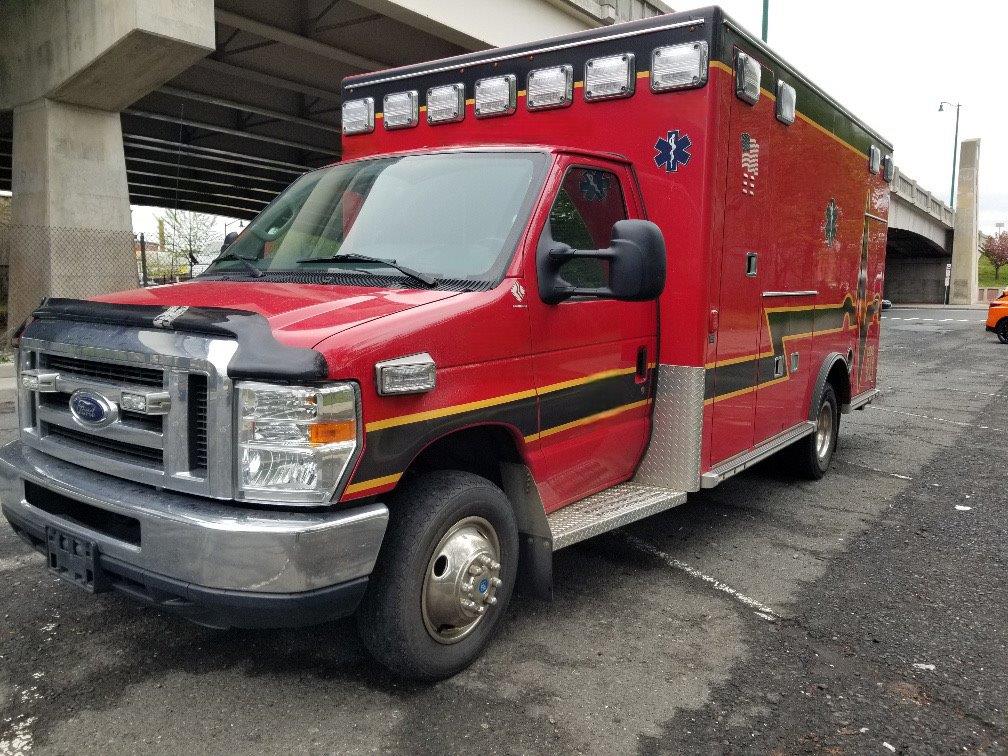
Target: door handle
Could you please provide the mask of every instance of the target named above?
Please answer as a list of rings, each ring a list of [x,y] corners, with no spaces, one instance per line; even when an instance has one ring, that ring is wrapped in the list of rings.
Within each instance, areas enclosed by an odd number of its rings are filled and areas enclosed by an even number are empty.
[[[755,252],[748,252],[746,255],[746,277],[755,277],[757,274],[757,268],[758,254]]]
[[[647,378],[648,370],[648,351],[646,346],[640,346],[637,351],[636,364],[636,379],[638,383],[644,382]]]

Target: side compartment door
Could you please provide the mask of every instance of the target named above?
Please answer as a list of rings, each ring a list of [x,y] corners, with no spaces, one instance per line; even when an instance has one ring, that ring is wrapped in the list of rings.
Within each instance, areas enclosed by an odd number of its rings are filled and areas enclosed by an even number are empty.
[[[643,454],[650,432],[650,376],[657,350],[657,303],[577,297],[555,304],[545,304],[536,293],[529,296],[533,369],[539,400],[540,431],[534,445],[539,461],[540,491],[548,511],[631,478]],[[527,270],[535,271],[535,249],[547,231],[555,243],[564,243],[575,249],[604,249],[610,246],[612,227],[619,220],[643,217],[632,178],[626,166],[566,155],[558,161],[547,187],[548,213],[543,212],[531,241]],[[581,259],[568,261],[560,274],[575,287],[595,288],[608,283],[608,264],[600,259]]]
[[[714,388],[711,439],[711,464],[715,465],[753,446],[757,383],[759,374],[759,340],[762,315],[763,267],[770,263],[768,228],[772,211],[770,173],[770,124],[773,118],[773,103],[762,93],[754,106],[736,97],[732,98],[728,132],[728,164],[716,358],[713,373]],[[773,74],[763,69],[763,81]]]

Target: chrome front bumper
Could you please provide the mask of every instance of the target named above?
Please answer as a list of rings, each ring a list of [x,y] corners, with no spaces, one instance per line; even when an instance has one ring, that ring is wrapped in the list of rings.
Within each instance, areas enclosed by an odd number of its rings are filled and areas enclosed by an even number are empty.
[[[39,550],[45,552],[46,527],[73,534],[94,543],[103,569],[113,577],[110,586],[145,602],[176,610],[203,624],[249,626],[301,625],[353,611],[375,563],[388,520],[388,509],[381,504],[313,513],[245,508],[200,497],[166,491],[88,470],[14,442],[0,450],[0,500],[5,515],[17,532]]]

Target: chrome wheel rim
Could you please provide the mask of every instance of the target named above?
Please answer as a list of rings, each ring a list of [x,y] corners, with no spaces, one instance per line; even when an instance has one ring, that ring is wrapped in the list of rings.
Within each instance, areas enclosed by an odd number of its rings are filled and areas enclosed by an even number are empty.
[[[832,444],[833,428],[833,413],[831,405],[827,402],[822,405],[818,418],[816,432],[816,450],[818,458],[821,463],[825,463],[828,458]]]
[[[465,517],[451,527],[439,541],[427,565],[422,592],[422,613],[425,626],[431,637],[439,643],[450,644],[461,640],[473,632],[497,602],[496,593],[501,584],[500,546],[498,537],[492,525],[482,517]]]

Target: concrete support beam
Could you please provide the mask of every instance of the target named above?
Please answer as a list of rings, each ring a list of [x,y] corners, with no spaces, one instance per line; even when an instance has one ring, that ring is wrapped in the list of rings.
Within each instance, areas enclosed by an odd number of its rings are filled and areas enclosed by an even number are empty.
[[[9,328],[17,325],[45,296],[85,297],[138,285],[132,238],[125,160],[118,114],[41,99],[14,109],[13,197],[12,210],[9,313]]]
[[[962,141],[960,152],[952,261],[952,279],[950,293],[950,304],[959,305],[977,304],[978,298],[979,228],[978,217],[978,172],[980,139]]]
[[[0,109],[13,109],[12,210],[8,328],[16,326],[46,296],[85,297],[138,285],[133,249],[128,187],[119,111],[178,75],[215,48],[213,0],[10,0],[0,4]]]
[[[357,0],[357,4],[470,50],[478,50],[530,41],[580,31],[595,26],[569,8],[564,8],[539,0],[509,0],[505,3],[494,0]]]

